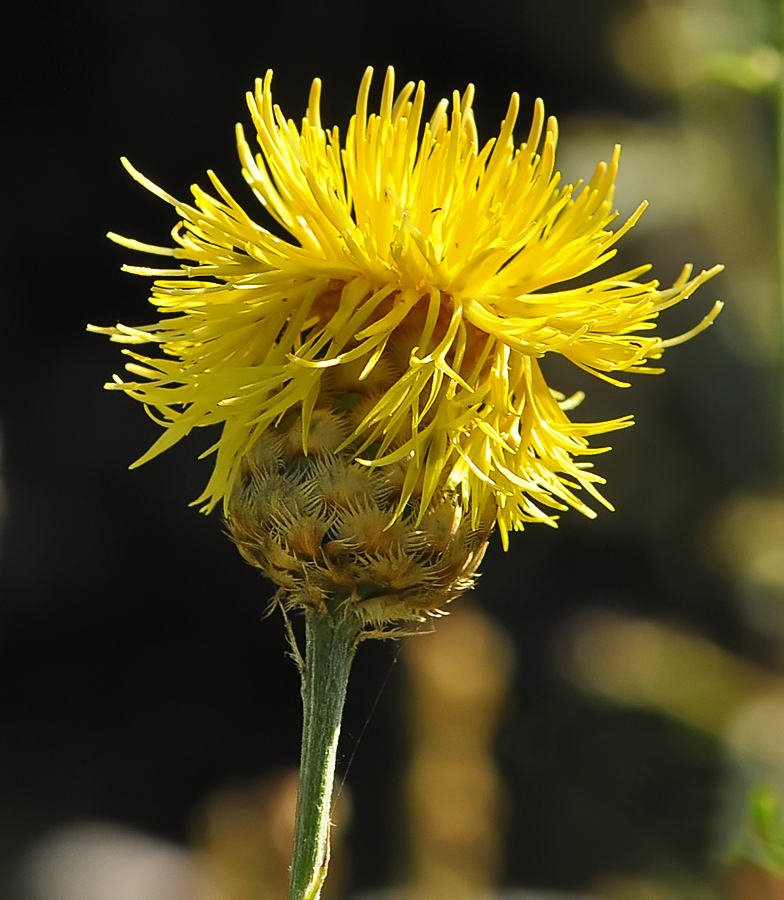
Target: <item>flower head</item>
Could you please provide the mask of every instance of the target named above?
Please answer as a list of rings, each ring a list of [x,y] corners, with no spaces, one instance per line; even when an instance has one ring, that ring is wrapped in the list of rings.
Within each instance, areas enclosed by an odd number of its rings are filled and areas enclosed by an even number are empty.
[[[163,356],[144,356],[127,348],[133,380],[110,384],[142,402],[166,430],[136,465],[173,445],[198,425],[221,425],[214,470],[201,498],[205,511],[228,501],[248,454],[295,413],[305,455],[315,428],[335,453],[350,446],[353,459],[372,470],[392,467],[400,474],[393,520],[416,500],[419,521],[445,488],[455,493],[476,529],[490,507],[506,544],[508,531],[531,521],[554,522],[554,514],[570,506],[594,516],[578,492],[582,489],[607,507],[587,457],[606,449],[589,446],[588,438],[629,425],[632,418],[577,424],[567,416],[582,396],[565,397],[547,385],[538,361],[556,352],[588,372],[619,386],[627,373],[662,371],[651,366],[667,347],[687,339],[713,322],[720,304],[691,332],[667,341],[653,334],[659,312],[686,298],[721,267],[691,277],[688,265],[670,290],[644,278],[648,265],[577,287],[571,282],[612,258],[615,242],[636,223],[645,205],[614,231],[613,190],[620,148],[585,184],[561,185],[554,167],[558,125],[537,100],[527,140],[516,147],[512,138],[520,101],[513,94],[498,137],[480,145],[472,112],[473,86],[440,103],[424,125],[424,85],[409,83],[396,95],[393,70],[387,70],[379,113],[367,114],[372,69],[366,71],[346,136],[322,126],[319,109],[321,82],[315,79],[300,127],[273,104],[270,71],[247,98],[260,151],[254,155],[240,125],[236,132],[244,178],[265,210],[291,237],[284,240],[254,220],[210,171],[214,196],[194,185],[192,205],[171,197],[122,160],[133,178],[175,207],[181,220],[172,232],[175,248],[151,246],[110,234],[122,246],[184,260],[176,269],[124,268],[156,279],[151,301],[165,316],[152,326],[95,329],[126,345],[159,344]]]

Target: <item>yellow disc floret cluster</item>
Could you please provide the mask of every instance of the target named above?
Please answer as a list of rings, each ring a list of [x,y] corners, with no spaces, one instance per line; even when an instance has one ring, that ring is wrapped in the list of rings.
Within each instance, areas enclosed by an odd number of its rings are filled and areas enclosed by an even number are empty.
[[[160,322],[140,327],[94,328],[127,345],[159,343],[163,355],[151,357],[127,350],[133,382],[116,378],[112,386],[141,401],[166,430],[137,465],[171,446],[197,426],[222,425],[212,477],[199,500],[207,511],[229,498],[245,458],[262,436],[297,409],[306,436],[315,410],[340,403],[341,371],[348,385],[368,384],[368,391],[352,407],[352,427],[344,442],[367,467],[405,466],[398,511],[415,495],[422,516],[437,493],[452,489],[475,521],[494,503],[502,538],[531,521],[554,522],[554,512],[569,507],[594,515],[577,493],[581,489],[607,505],[595,486],[603,481],[581,457],[603,451],[588,445],[588,437],[629,425],[630,418],[575,424],[567,415],[581,397],[565,398],[547,385],[538,362],[547,352],[560,354],[587,371],[621,386],[614,373],[660,372],[648,363],[710,324],[720,309],[719,303],[693,331],[668,341],[652,334],[659,312],[687,297],[721,267],[691,277],[690,266],[668,291],[643,278],[648,265],[577,288],[568,283],[611,259],[616,241],[635,223],[645,205],[614,232],[613,194],[619,151],[584,184],[560,185],[555,166],[557,125],[537,100],[528,138],[516,147],[512,138],[520,101],[513,95],[498,136],[480,147],[472,111],[473,87],[438,104],[430,120],[423,123],[424,85],[408,83],[396,96],[392,69],[385,77],[379,113],[367,113],[372,70],[366,70],[345,139],[320,123],[320,80],[314,80],[305,117],[298,127],[272,101],[270,71],[247,98],[261,152],[254,155],[240,125],[236,136],[245,179],[262,206],[292,237],[281,239],[251,217],[210,171],[215,196],[193,186],[193,204],[179,202],[123,162],[134,179],[174,206],[181,221],[173,231],[174,249],[109,235],[125,247],[184,260],[178,269],[125,268],[156,279],[151,301],[164,315]]]

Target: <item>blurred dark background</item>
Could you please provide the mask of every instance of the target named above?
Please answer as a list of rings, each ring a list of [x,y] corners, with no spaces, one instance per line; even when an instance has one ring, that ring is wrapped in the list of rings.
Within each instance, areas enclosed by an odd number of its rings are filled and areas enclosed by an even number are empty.
[[[242,181],[232,139],[235,121],[249,122],[243,95],[268,68],[274,69],[276,98],[288,117],[301,118],[313,76],[324,79],[322,120],[346,127],[365,65],[377,67],[376,98],[385,65],[395,65],[399,81],[425,79],[430,104],[473,81],[480,138],[494,136],[512,91],[520,91],[523,111],[540,95],[561,123],[567,177],[585,177],[628,134],[633,178],[619,184],[618,206],[630,212],[647,188],[645,155],[633,155],[646,128],[679,141],[691,109],[729,123],[742,117],[749,164],[740,186],[664,171],[672,220],[655,219],[657,196],[651,194],[653,226],[630,233],[609,273],[649,261],[665,285],[690,261],[699,269],[728,258],[701,209],[679,208],[698,192],[710,195],[713,222],[731,219],[740,192],[754,211],[758,278],[770,280],[774,205],[773,120],[769,98],[726,85],[688,89],[674,81],[631,77],[621,39],[652,6],[635,0],[508,0],[290,3],[77,0],[69,3],[17,4],[7,20],[3,67],[3,308],[0,403],[7,510],[0,561],[0,897],[16,897],[19,860],[32,842],[64,823],[88,818],[116,822],[187,845],[193,811],[212,790],[297,763],[300,720],[298,682],[278,617],[262,618],[273,589],[238,558],[216,513],[206,518],[189,506],[206,480],[210,462],[195,459],[214,437],[197,435],[136,472],[126,469],[158,433],[140,407],[101,388],[122,363],[117,348],[84,326],[152,322],[145,280],[118,271],[134,255],[104,239],[109,230],[152,243],[165,243],[175,220],[170,209],[134,184],[118,163],[121,156],[180,198],[212,167],[251,211],[255,202]],[[630,391],[617,390],[552,361],[546,372],[563,392],[589,391],[578,417],[603,419],[634,412],[636,427],[609,437],[613,452],[596,460],[617,511],[591,522],[570,511],[557,532],[539,525],[514,536],[509,554],[493,543],[475,598],[512,635],[516,658],[514,690],[498,740],[498,761],[509,791],[504,885],[583,889],[609,875],[703,877],[714,862],[727,752],[718,738],[666,713],[582,691],[558,665],[558,634],[583,611],[598,608],[674,624],[773,671],[780,656],[778,635],[753,625],[737,604],[732,580],[711,563],[711,519],[737,492],[773,492],[779,471],[776,313],[738,313],[769,287],[720,276],[663,319],[662,332],[675,335],[697,323],[718,296],[730,302],[716,325],[692,343],[667,352],[665,376],[637,379]],[[350,690],[342,756],[356,754],[348,778],[354,797],[349,891],[379,888],[394,878],[400,847],[397,789],[407,752],[396,644],[362,646]],[[749,44],[774,40],[765,4],[758,5]]]

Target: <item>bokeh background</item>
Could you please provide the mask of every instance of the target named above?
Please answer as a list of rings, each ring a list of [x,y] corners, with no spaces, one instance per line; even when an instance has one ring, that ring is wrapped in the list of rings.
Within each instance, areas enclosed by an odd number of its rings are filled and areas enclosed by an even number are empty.
[[[212,168],[251,210],[255,204],[240,175],[232,138],[235,121],[249,122],[243,94],[272,67],[277,99],[288,117],[301,118],[312,77],[323,78],[323,121],[346,127],[364,66],[383,68],[392,63],[401,81],[425,79],[430,104],[473,81],[480,139],[495,135],[512,90],[522,95],[521,141],[537,95],[561,124],[560,166],[566,180],[586,179],[619,140],[624,146],[616,200],[623,217],[645,197],[652,205],[608,267],[618,272],[647,261],[665,286],[691,261],[698,270],[723,261],[728,270],[662,319],[662,333],[675,336],[700,320],[718,296],[728,303],[716,325],[691,343],[667,352],[667,373],[621,391],[547,359],[550,381],[567,394],[584,388],[586,420],[635,413],[636,427],[611,436],[613,452],[596,460],[617,511],[591,522],[570,511],[556,532],[539,525],[515,536],[507,555],[494,542],[468,609],[486,643],[456,649],[463,663],[445,681],[488,712],[473,758],[484,780],[488,803],[465,814],[486,829],[477,887],[581,892],[631,898],[748,896],[740,853],[748,786],[784,780],[784,512],[780,423],[782,350],[776,245],[777,4],[771,0],[409,0],[372,6],[355,0],[285,3],[73,0],[67,3],[19,4],[7,15],[3,57],[3,302],[0,390],[5,515],[0,561],[0,896],[14,900],[93,900],[67,850],[108,834],[183,867],[238,846],[265,816],[297,758],[300,722],[298,682],[278,617],[262,618],[273,589],[239,559],[216,514],[206,518],[188,506],[205,482],[210,462],[196,459],[214,436],[197,435],[138,471],[126,470],[158,431],[137,405],[100,387],[122,364],[117,348],[84,326],[151,322],[146,281],[118,270],[133,254],[104,239],[109,230],[152,243],[166,243],[174,212],[132,182],[118,163],[121,156],[180,198]],[[351,684],[342,750],[347,777],[342,892],[354,894],[415,882],[417,849],[433,835],[410,773],[423,730],[439,728],[425,701],[424,636],[413,651],[395,644],[362,646]],[[455,799],[436,736],[426,789],[444,805]],[[114,898],[114,877],[94,897]],[[446,735],[468,706],[442,722]],[[56,878],[70,872],[72,895]]]

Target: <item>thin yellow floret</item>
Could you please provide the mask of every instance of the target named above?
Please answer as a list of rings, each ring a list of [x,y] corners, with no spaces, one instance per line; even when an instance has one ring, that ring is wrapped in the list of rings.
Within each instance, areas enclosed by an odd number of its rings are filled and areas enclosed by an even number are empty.
[[[320,80],[314,81],[306,114],[299,127],[272,102],[270,71],[247,99],[261,153],[254,155],[240,125],[236,129],[243,174],[260,204],[293,238],[285,241],[254,221],[210,171],[215,197],[193,185],[193,205],[176,200],[122,161],[135,180],[175,207],[182,221],[173,229],[174,249],[109,235],[127,248],[189,261],[173,269],[124,267],[128,271],[156,278],[151,300],[166,316],[151,326],[97,329],[128,345],[159,343],[164,357],[149,357],[127,350],[133,382],[115,377],[114,387],[141,401],[166,430],[137,465],[170,447],[197,426],[222,425],[213,473],[199,501],[207,512],[230,494],[242,456],[292,408],[301,409],[304,430],[323,397],[325,373],[339,366],[361,366],[361,380],[392,358],[400,375],[371,401],[347,442],[370,467],[409,461],[400,509],[417,488],[422,510],[445,482],[460,490],[474,517],[495,501],[502,538],[528,521],[554,522],[553,512],[570,507],[594,515],[575,491],[582,489],[609,507],[595,486],[603,480],[576,458],[603,451],[589,446],[587,438],[631,424],[630,416],[599,423],[572,423],[566,413],[579,401],[556,394],[545,382],[538,361],[549,352],[557,352],[588,372],[623,387],[615,373],[650,373],[666,347],[692,337],[692,332],[668,341],[651,334],[660,311],[684,299],[722,267],[692,277],[689,266],[671,289],[660,291],[656,281],[640,281],[648,265],[580,288],[565,284],[610,260],[616,242],[637,221],[645,205],[614,232],[613,191],[620,149],[584,184],[561,186],[555,167],[557,123],[537,100],[527,140],[516,148],[512,137],[520,102],[514,93],[498,137],[480,147],[472,111],[473,87],[442,102],[423,125],[424,84],[409,83],[395,96],[393,69],[387,70],[379,113],[367,114],[372,69],[366,71],[345,139],[320,124]],[[720,310],[718,302],[693,333],[708,327]]]

